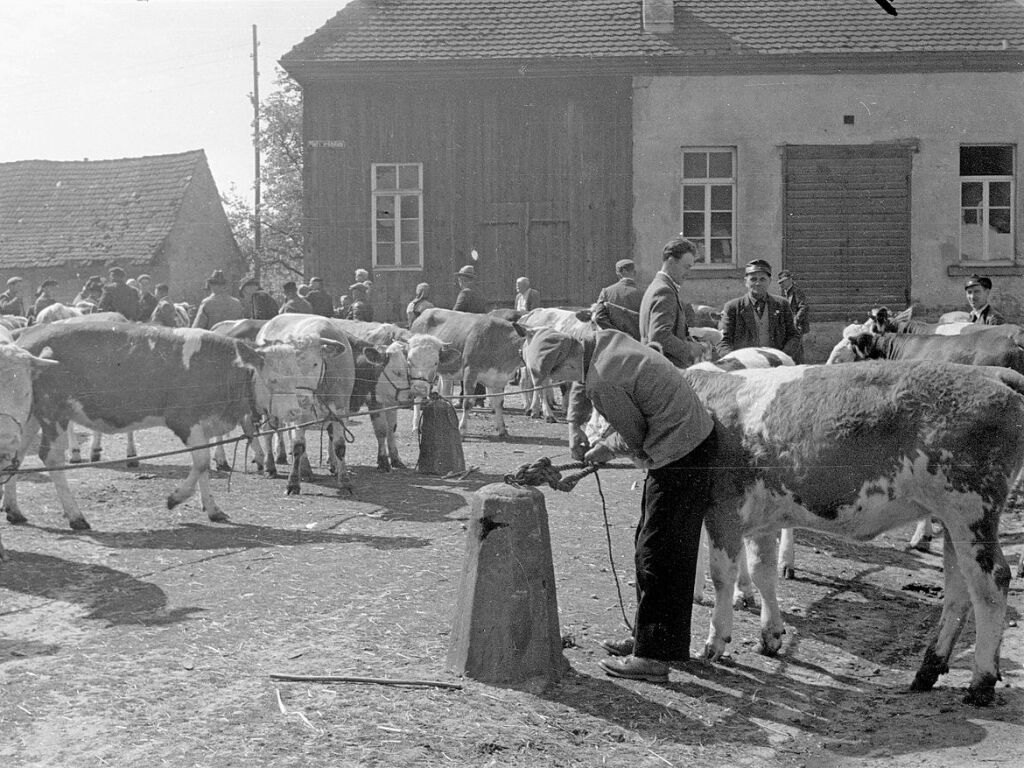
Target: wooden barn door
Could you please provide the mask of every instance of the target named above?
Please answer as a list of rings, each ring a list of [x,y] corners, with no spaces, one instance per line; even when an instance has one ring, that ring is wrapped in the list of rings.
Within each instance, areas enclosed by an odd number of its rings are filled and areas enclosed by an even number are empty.
[[[863,319],[872,306],[884,305],[898,311],[909,303],[911,274],[910,189],[912,147],[902,144],[844,146],[789,146],[784,151],[784,229],[783,266],[793,272],[796,283],[806,291],[813,321],[849,321]]]
[[[544,305],[572,305],[571,277],[568,262],[570,225],[567,205],[551,201],[534,202],[499,202],[485,205],[484,216],[478,230],[479,250],[481,258],[482,288],[487,299],[495,306],[510,307],[513,303],[516,278],[524,274],[539,292]]]

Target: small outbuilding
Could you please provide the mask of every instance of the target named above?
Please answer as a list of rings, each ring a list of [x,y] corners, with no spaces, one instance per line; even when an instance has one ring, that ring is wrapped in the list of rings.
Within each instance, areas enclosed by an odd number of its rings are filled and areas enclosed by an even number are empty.
[[[91,274],[105,277],[109,267],[122,266],[131,278],[143,272],[171,287],[171,297],[195,304],[206,294],[205,281],[214,269],[222,269],[233,283],[245,272],[244,260],[233,235],[203,149],[174,154],[106,160],[62,161],[34,160],[0,163],[0,286],[13,276],[24,278],[23,293],[27,306],[39,285],[48,278],[59,282],[53,294],[61,301],[71,301]]]

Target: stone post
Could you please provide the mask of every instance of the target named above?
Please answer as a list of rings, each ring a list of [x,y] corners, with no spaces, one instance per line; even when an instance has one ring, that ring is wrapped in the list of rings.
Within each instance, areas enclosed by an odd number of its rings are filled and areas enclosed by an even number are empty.
[[[473,498],[467,538],[466,553],[448,654],[448,665],[457,673],[488,683],[515,684],[538,678],[548,681],[559,680],[569,667],[562,650],[550,541],[544,495],[535,488],[519,488],[505,484],[490,484],[477,491]]]

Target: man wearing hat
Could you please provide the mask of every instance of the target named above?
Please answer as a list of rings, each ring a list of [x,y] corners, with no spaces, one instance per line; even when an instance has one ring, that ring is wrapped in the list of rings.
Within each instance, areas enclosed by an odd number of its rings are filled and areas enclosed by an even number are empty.
[[[971,309],[970,314],[970,322],[988,325],[1000,325],[1005,323],[1005,319],[989,303],[989,297],[992,287],[992,281],[987,277],[974,274],[965,282],[965,290],[968,303]]]
[[[778,283],[783,292],[783,296],[789,303],[799,337],[799,343],[796,349],[796,354],[792,355],[794,362],[799,365],[803,363],[803,357],[804,353],[802,339],[809,331],[809,308],[805,293],[795,285],[790,270],[781,270],[778,276]]]
[[[334,298],[325,291],[322,278],[318,277],[312,277],[309,281],[309,290],[305,298],[312,308],[314,314],[320,315],[326,317],[332,317],[334,312]]]
[[[313,314],[312,308],[306,300],[298,294],[298,287],[295,281],[288,281],[283,284],[282,288],[285,299],[280,308],[279,314],[295,313],[304,314]]]
[[[635,579],[637,599],[633,637],[601,643],[614,658],[602,660],[601,667],[611,676],[666,683],[670,663],[689,659],[692,599],[703,518],[711,500],[711,483],[716,444],[713,419],[680,370],[661,354],[621,332],[601,329],[578,340],[547,328],[532,332],[524,349],[524,359],[535,375],[573,382],[567,409],[570,448],[575,459],[591,463],[604,463],[617,454],[628,454],[637,466],[647,470],[635,539]],[[591,445],[583,430],[593,407],[608,421],[611,428]]]
[[[30,311],[32,319],[36,317],[42,310],[58,302],[53,293],[54,289],[59,285],[58,281],[53,279],[45,279],[41,284],[39,288],[39,292]]]
[[[615,263],[615,271],[619,278],[616,283],[602,288],[597,298],[598,303],[608,303],[639,313],[643,293],[637,287],[635,276],[635,263],[629,259],[622,259]]]
[[[772,273],[770,264],[761,258],[748,263],[745,268],[746,295],[725,303],[719,328],[723,336],[718,346],[719,352],[723,355],[738,349],[750,347],[769,347],[781,350],[791,356],[799,353],[800,338],[795,325],[789,303],[784,299],[767,293]]]
[[[127,284],[127,275],[121,267],[113,267],[108,270],[108,282],[104,287],[97,306],[97,310],[103,312],[116,312],[122,314],[128,321],[135,321],[139,319],[138,314],[139,296],[138,292]]]
[[[212,329],[217,323],[229,320],[236,320],[245,318],[244,309],[240,300],[228,293],[227,282],[223,270],[214,270],[206,282],[209,294],[200,304],[191,327],[207,330]]]
[[[678,234],[663,246],[662,266],[644,293],[641,303],[639,317],[640,341],[646,344],[657,343],[666,357],[677,367],[686,367],[694,363],[692,352],[687,345],[688,331],[693,312],[692,307],[684,302],[680,294],[682,281],[693,265],[697,249],[695,244]]]
[[[14,276],[8,279],[6,283],[6,290],[0,294],[0,315],[10,315],[25,316],[25,310],[23,301],[21,297],[21,284],[23,281],[21,277]]]
[[[482,295],[476,290],[475,285],[477,274],[473,265],[465,265],[455,274],[460,290],[452,309],[456,311],[484,314],[488,311],[488,304]]]
[[[239,285],[239,296],[246,317],[250,319],[265,320],[271,319],[279,313],[279,305],[270,294],[263,290],[258,279],[252,276],[242,279]]]

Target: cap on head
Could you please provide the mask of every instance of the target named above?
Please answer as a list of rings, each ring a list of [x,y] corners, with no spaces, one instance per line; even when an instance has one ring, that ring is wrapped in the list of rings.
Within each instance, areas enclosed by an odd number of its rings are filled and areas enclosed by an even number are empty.
[[[461,268],[455,273],[457,276],[464,277],[471,279],[475,279],[477,276],[474,265],[466,265]]]
[[[978,285],[986,290],[992,290],[992,282],[988,277],[980,276],[976,274],[972,274],[965,283],[965,290]]]
[[[11,287],[23,281],[22,277],[12,276],[6,282],[7,287]]]
[[[314,283],[316,283],[322,284],[323,281],[321,277],[311,277],[308,282],[308,283],[311,287]]]
[[[249,276],[242,279],[239,284],[239,291],[249,286],[259,287],[260,283],[258,279],[254,276]]]
[[[118,280],[123,280],[127,277],[126,273],[124,269],[120,267],[113,267],[108,270],[108,275],[111,279]]]
[[[680,258],[687,253],[697,254],[697,245],[680,233],[668,241],[663,248],[663,260],[669,258]]]
[[[544,327],[527,342],[523,352],[524,361],[539,381],[548,378],[553,371],[573,355],[579,353],[582,349],[582,343],[565,334]]]
[[[757,259],[747,263],[744,272],[745,275],[751,275],[760,272],[764,272],[769,278],[772,274],[771,265],[765,260],[761,259]]]
[[[58,281],[54,279],[46,279],[41,283],[40,287],[43,288],[59,285]]]
[[[215,269],[207,280],[208,285],[223,285],[227,283],[223,270]]]
[[[633,260],[629,259],[622,259],[616,262],[615,267],[616,272],[631,271],[635,271],[635,264]]]
[[[152,279],[150,275],[146,274],[140,274],[137,278],[138,281],[151,281]]]
[[[778,281],[780,282],[787,279],[792,279],[792,273],[788,270],[781,270],[778,275]]]

